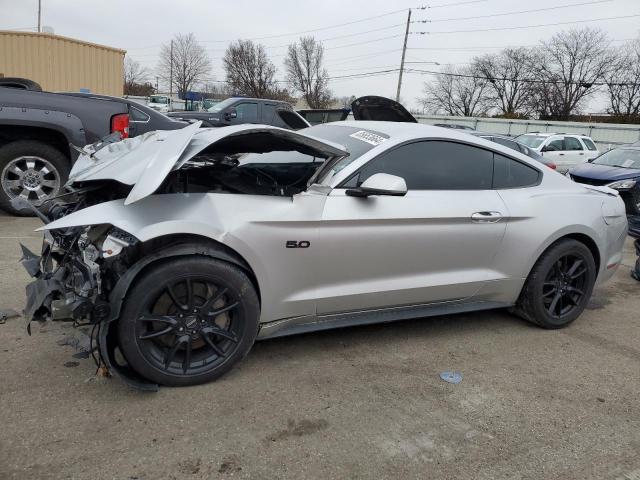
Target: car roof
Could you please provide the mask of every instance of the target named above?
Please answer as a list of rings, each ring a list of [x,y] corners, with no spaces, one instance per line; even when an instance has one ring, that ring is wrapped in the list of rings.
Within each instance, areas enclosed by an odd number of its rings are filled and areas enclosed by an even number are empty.
[[[333,122],[326,124],[321,124],[310,128],[314,128],[324,125],[333,125],[349,127],[357,129],[363,129],[386,135],[396,143],[422,138],[428,138],[452,140],[458,140],[464,143],[471,143],[510,156],[514,156],[518,158],[526,158],[529,163],[537,161],[522,153],[488,139],[486,139],[479,135],[475,135],[471,132],[464,130],[453,129],[418,123],[352,120]]]
[[[571,136],[590,139],[590,137],[586,135],[578,133],[570,133],[556,132],[558,133],[552,132],[528,132],[521,135],[532,135],[546,137],[558,135]]]
[[[469,139],[469,132],[420,123],[402,122],[372,121],[366,120],[344,120],[346,121],[331,122],[331,125],[341,125],[356,128],[370,129],[388,135],[389,137],[406,136],[439,137],[445,136],[453,138],[465,139]]]

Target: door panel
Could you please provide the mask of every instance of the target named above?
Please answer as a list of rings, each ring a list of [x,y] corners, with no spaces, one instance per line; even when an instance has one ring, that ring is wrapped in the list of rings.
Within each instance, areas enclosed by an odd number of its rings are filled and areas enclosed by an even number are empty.
[[[507,216],[506,207],[495,190],[459,191],[411,190],[403,197],[373,196],[365,198],[346,197],[344,189],[335,189],[327,199],[319,232],[318,294],[317,314],[442,301],[472,297],[485,282],[503,277],[491,267],[505,231],[505,219],[496,218],[501,214]],[[492,212],[489,222],[484,218],[473,220],[472,216],[480,212]]]

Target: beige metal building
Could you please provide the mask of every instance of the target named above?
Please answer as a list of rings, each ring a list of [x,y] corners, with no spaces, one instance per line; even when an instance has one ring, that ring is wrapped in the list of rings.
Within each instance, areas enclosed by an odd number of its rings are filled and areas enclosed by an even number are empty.
[[[13,31],[0,31],[0,76],[28,78],[37,82],[47,91],[79,91],[86,88],[93,93],[119,96],[123,94],[123,67],[125,51],[118,49],[46,33],[17,32]]]

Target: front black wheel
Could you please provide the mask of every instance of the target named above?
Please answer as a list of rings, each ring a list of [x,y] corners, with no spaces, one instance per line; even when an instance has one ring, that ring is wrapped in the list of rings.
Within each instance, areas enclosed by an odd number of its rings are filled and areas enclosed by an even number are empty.
[[[597,275],[597,270],[591,251],[582,243],[572,239],[564,239],[549,247],[536,263],[529,276],[522,291],[516,307],[516,312],[525,319],[548,329],[561,328],[573,322],[584,310],[591,296]]]
[[[258,331],[259,305],[258,297],[250,280],[242,270],[225,262],[202,256],[192,256],[173,259],[149,270],[132,288],[125,301],[118,327],[118,338],[123,355],[134,370],[149,380],[166,386],[182,386],[198,384],[214,380],[226,372],[247,354],[253,344]]]

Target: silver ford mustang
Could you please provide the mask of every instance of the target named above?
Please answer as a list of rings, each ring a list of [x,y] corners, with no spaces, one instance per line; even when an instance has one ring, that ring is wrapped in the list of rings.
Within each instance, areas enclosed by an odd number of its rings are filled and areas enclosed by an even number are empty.
[[[560,328],[580,316],[596,283],[607,280],[619,266],[627,227],[624,204],[614,189],[577,184],[524,155],[493,142],[449,129],[409,123],[349,121],[320,125],[295,132],[263,125],[244,125],[202,130],[197,123],[181,130],[152,132],[136,138],[86,147],[73,169],[64,194],[38,208],[45,225],[42,251],[39,256],[24,248],[23,265],[35,279],[27,288],[26,316],[31,320],[70,320],[95,326],[100,363],[140,388],[197,384],[218,378],[247,354],[255,340],[331,328],[504,307],[545,328]]]

